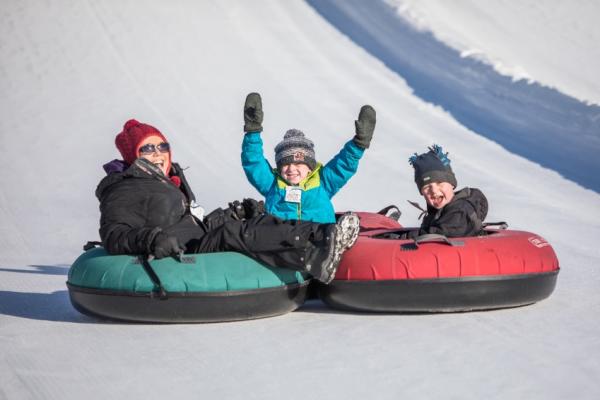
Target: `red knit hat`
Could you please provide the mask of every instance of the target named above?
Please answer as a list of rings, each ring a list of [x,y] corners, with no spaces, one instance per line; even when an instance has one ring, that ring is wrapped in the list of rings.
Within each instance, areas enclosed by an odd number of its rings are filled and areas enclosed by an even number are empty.
[[[166,142],[169,142],[160,131],[151,125],[141,123],[134,119],[130,119],[125,123],[123,131],[116,136],[115,141],[116,146],[126,163],[131,164],[135,161],[138,156],[137,151],[139,146],[147,137],[154,136],[158,136]]]

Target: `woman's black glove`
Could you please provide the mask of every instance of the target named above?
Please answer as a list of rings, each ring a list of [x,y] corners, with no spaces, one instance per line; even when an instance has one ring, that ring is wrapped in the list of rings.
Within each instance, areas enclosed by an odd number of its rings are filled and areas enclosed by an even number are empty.
[[[262,126],[263,118],[262,103],[260,94],[256,93],[249,93],[246,98],[244,108],[244,123],[245,121],[244,130],[246,132],[262,132],[263,128]]]
[[[229,208],[233,213],[237,219],[249,219],[265,213],[264,205],[264,201],[258,201],[254,199],[250,198],[245,198],[242,202],[236,201],[229,203]]]
[[[152,255],[157,259],[159,259],[171,256],[177,256],[185,251],[185,247],[179,243],[176,237],[168,235],[164,232],[160,232],[155,236],[152,246]]]
[[[246,219],[254,218],[255,217],[261,215],[265,213],[264,201],[262,200],[258,201],[254,199],[250,198],[246,198],[242,200],[242,205],[244,209]]]
[[[229,203],[227,209],[218,208],[209,213],[204,219],[203,222],[206,226],[208,230],[212,230],[232,220],[238,221],[252,218],[260,215],[265,214],[264,201],[258,201],[250,198],[246,198],[241,202],[237,200]]]
[[[376,113],[374,109],[369,105],[364,105],[361,109],[359,113],[358,120],[355,121],[355,135],[353,139],[354,143],[358,146],[364,149],[369,148],[373,135],[376,123]]]

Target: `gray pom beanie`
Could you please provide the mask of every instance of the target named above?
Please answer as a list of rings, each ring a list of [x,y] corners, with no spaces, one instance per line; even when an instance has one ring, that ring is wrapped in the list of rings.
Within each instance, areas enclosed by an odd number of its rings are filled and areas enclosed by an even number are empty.
[[[312,141],[306,137],[302,131],[295,129],[290,129],[285,133],[282,141],[275,146],[275,159],[278,171],[283,165],[293,163],[304,163],[313,171],[316,167],[317,162],[315,158],[314,145]]]

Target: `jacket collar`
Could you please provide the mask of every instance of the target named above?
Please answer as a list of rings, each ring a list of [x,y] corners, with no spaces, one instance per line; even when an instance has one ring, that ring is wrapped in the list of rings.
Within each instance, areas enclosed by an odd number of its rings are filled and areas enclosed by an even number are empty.
[[[320,170],[322,167],[322,163],[317,163],[315,169],[310,172],[303,180],[299,182],[297,186],[305,190],[310,189],[319,185],[320,183]],[[277,169],[273,169],[273,171],[276,175],[278,187],[282,189],[288,186],[295,186],[290,184],[287,180],[280,175]]]
[[[104,190],[124,179],[131,178],[154,179],[165,184],[172,184],[171,180],[163,174],[159,168],[144,158],[137,158],[131,166],[122,160],[113,160],[103,165],[103,168],[107,174],[98,185],[96,191],[96,196],[99,200]],[[171,171],[173,175],[179,176],[181,180],[184,192],[190,200],[195,200],[194,196],[178,164],[172,163]]]

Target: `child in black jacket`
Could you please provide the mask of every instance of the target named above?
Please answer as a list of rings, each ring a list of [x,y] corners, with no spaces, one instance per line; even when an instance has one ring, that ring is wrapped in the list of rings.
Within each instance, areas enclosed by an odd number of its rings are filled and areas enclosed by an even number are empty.
[[[419,155],[415,154],[409,158],[409,162],[413,166],[415,174],[415,181],[419,191],[425,198],[427,205],[427,210],[419,231],[414,233],[414,236],[426,234],[439,234],[451,237],[477,236],[483,232],[483,221],[487,215],[488,207],[487,199],[479,189],[465,187],[455,192],[457,180],[450,166],[450,161],[439,145],[433,145],[428,152]]]

